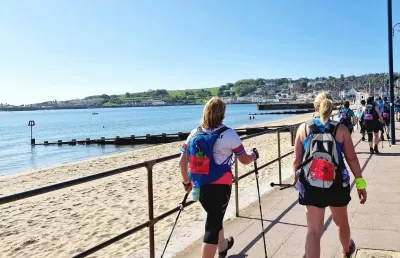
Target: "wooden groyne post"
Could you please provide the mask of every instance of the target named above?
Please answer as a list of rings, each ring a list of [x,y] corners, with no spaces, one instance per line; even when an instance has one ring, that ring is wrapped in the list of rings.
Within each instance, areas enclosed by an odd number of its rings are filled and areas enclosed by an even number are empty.
[[[31,145],[35,145],[35,139],[33,137],[33,126],[35,126],[35,122],[34,120],[30,120],[28,123],[28,126],[30,126],[31,130],[30,129],[31,133]]]

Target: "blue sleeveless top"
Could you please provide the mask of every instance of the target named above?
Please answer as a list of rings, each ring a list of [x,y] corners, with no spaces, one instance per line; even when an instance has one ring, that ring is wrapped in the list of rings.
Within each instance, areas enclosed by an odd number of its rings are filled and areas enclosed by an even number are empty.
[[[313,120],[315,124],[316,124],[320,131],[320,132],[324,132],[326,130],[324,129],[328,129],[331,122],[330,118],[325,125],[321,123],[318,116],[313,119]],[[342,156],[343,150],[343,143],[336,141],[336,150],[337,148],[339,162],[342,161],[343,161],[343,154]],[[304,151],[305,151],[308,145],[309,139],[310,139],[311,131],[310,131],[307,136],[305,140],[302,143]],[[338,123],[337,127],[339,125]]]

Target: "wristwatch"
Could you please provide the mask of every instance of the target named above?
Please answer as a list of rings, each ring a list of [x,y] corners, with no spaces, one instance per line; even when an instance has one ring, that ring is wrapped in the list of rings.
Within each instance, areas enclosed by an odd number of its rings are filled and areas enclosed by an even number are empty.
[[[186,183],[184,182],[181,183],[186,187],[190,185],[192,184],[189,182]]]

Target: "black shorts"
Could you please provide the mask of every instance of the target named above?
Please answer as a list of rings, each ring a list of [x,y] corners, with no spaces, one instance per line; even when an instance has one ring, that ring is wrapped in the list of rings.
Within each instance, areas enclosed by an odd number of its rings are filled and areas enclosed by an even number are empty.
[[[381,123],[380,122],[376,120],[371,120],[373,121],[365,121],[365,127],[367,132],[371,132],[378,133],[379,131],[382,127]]]
[[[385,126],[389,126],[390,124],[390,119],[388,118],[383,120],[385,121],[384,122]]]
[[[329,206],[334,207],[343,207],[348,205],[351,199],[350,192],[350,184],[346,187],[336,186],[332,185],[332,188],[322,189],[310,186],[307,186],[307,183],[303,183],[304,189],[303,196],[299,193],[299,205],[307,205],[314,206],[320,208],[325,208]]]

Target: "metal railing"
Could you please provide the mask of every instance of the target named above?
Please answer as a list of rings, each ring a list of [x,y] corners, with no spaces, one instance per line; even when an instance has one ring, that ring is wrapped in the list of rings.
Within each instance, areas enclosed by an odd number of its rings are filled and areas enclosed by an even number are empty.
[[[154,218],[153,182],[153,168],[155,164],[178,158],[181,154],[177,154],[171,155],[111,170],[54,184],[2,197],[0,197],[0,205],[24,199],[62,189],[104,178],[137,169],[145,167],[147,171],[148,203],[148,221],[145,222],[116,236],[78,254],[72,257],[78,258],[85,257],[143,229],[149,227],[149,250],[151,258],[155,258],[155,252],[154,229],[155,224],[161,220],[179,211],[180,207],[172,209]],[[264,168],[278,161],[279,182],[282,183],[281,166],[281,160],[293,153],[293,150],[281,156],[281,132],[290,132],[292,146],[294,146],[294,139],[297,129],[300,124],[292,124],[294,125],[282,126],[270,130],[241,137],[244,140],[271,133],[276,133],[278,142],[277,147],[278,157],[258,167],[258,169]],[[254,170],[249,171],[239,177],[239,172],[237,159],[235,156],[235,165],[233,182],[235,185],[235,196],[236,216],[239,216],[239,181],[255,172]],[[184,204],[185,207],[192,205],[195,201],[189,201]]]

